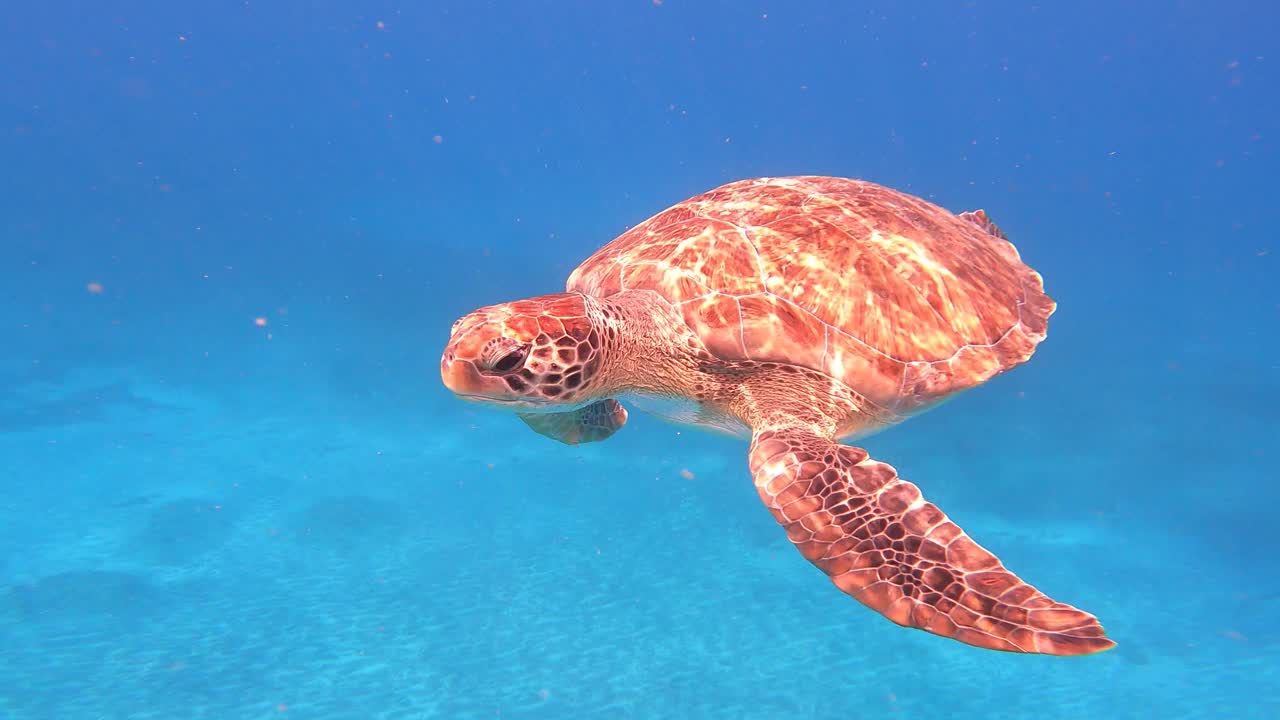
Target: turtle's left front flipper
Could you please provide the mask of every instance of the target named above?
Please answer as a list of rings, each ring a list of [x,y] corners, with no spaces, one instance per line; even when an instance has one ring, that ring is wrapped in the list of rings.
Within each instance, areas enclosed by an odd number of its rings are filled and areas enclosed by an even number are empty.
[[[1094,615],[1052,600],[1005,569],[995,556],[975,543],[936,506],[923,500],[916,485],[899,479],[893,467],[870,459],[865,451],[836,443],[800,427],[756,432],[748,461],[761,497],[803,555],[830,576],[840,589],[896,623],[989,649],[1057,655],[1084,655],[1114,647]]]
[[[519,417],[536,432],[566,444],[573,445],[604,440],[611,436],[624,425],[627,419],[627,410],[615,399],[604,399],[572,411],[555,413],[518,413]]]

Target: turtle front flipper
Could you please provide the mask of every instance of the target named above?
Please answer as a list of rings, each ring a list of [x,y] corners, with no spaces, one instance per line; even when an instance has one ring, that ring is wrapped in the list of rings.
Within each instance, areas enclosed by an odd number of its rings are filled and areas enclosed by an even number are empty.
[[[615,399],[604,399],[571,411],[555,413],[518,413],[519,417],[530,427],[538,433],[566,444],[573,445],[604,440],[611,436],[624,425],[627,419],[627,410]]]
[[[870,459],[864,450],[838,444],[806,429],[763,430],[754,434],[748,459],[759,494],[803,555],[827,574],[841,590],[895,622],[988,649],[1056,655],[1085,655],[1114,647],[1095,616],[1049,598],[1005,569],[997,557],[975,543],[936,506],[924,500],[915,484],[899,479],[893,467]]]

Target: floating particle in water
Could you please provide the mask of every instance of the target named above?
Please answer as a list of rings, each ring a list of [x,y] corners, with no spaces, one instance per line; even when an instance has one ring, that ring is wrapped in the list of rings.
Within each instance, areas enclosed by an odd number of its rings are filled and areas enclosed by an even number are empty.
[[[442,144],[444,140],[443,136],[437,134],[432,137],[432,141],[436,144]]]
[[[689,469],[685,468],[680,470],[679,473],[681,477],[687,480],[691,480],[695,479],[695,474]]]
[[[100,294],[104,291],[104,287],[100,282],[91,281],[86,284],[86,291],[91,294]]]
[[[264,327],[268,325],[268,320],[264,317],[256,317],[254,320],[254,324],[259,327]]]

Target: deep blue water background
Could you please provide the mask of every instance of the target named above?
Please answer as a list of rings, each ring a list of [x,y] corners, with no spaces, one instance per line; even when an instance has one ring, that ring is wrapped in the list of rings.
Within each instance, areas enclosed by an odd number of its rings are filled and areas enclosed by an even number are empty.
[[[1274,524],[1280,429],[1280,206],[1274,199],[1280,116],[1278,11],[1259,3],[962,3],[600,2],[152,2],[6,5],[0,30],[0,699],[0,718],[846,718],[1259,718],[1280,716],[1280,600]],[[569,449],[534,435],[513,418],[461,405],[440,388],[436,363],[452,319],[478,305],[557,290],[581,258],[628,226],[687,196],[740,177],[806,173],[862,177],[919,194],[956,211],[984,206],[1040,272],[1060,308],[1034,362],[865,443],[1017,572],[1049,594],[1097,613],[1120,647],[1101,656],[1063,659],[989,653],[892,625],[838,592],[796,553],[759,503],[745,469],[745,445],[638,416],[610,442]]]

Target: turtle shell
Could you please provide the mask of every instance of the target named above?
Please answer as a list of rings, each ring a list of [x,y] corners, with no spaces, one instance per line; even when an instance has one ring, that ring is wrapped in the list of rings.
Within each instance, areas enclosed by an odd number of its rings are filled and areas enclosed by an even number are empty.
[[[907,412],[979,383],[1028,359],[1044,336],[1055,303],[1045,295],[1040,275],[1022,263],[1016,250],[981,210],[957,215],[925,200],[865,181],[822,177],[756,178],[730,183],[679,203],[633,227],[593,254],[570,275],[566,289],[602,298],[630,289],[653,289],[673,304],[715,357],[727,362],[775,362],[799,365],[828,374],[886,409]]]

